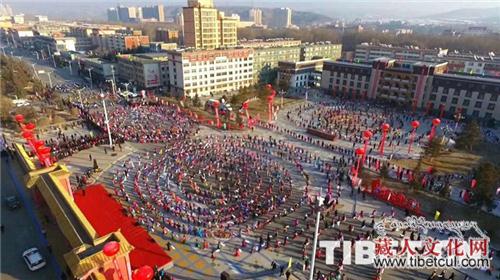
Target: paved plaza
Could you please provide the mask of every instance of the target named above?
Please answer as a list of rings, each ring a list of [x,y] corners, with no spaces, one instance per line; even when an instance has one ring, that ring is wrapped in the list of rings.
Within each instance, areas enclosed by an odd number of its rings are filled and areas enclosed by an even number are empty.
[[[189,235],[182,241],[183,234],[174,232],[162,233],[161,228],[154,228],[150,232],[154,239],[166,249],[174,261],[174,267],[167,272],[177,279],[219,279],[221,272],[226,271],[239,279],[275,279],[280,277],[280,269],[271,270],[271,265],[273,261],[286,268],[291,260],[291,279],[307,279],[309,272],[302,269],[303,264],[302,245],[305,239],[312,240],[313,236],[310,230],[296,240],[288,241],[288,245],[277,248],[273,245],[278,240],[283,244],[283,238],[291,233],[285,233],[284,226],[290,225],[296,220],[301,220],[310,212],[307,207],[267,224],[265,228],[239,232],[235,231],[230,238],[202,238]],[[122,150],[115,153],[105,152],[106,144],[79,152],[63,160],[73,172],[78,173],[93,166],[89,155],[98,162],[103,171],[92,176],[92,180],[105,183],[110,193],[115,193],[114,182],[117,174],[124,170],[124,166],[132,162],[133,166],[132,172],[138,168],[135,164],[142,160],[142,164],[152,164],[155,160],[152,154],[157,152],[162,148],[162,144],[144,144],[128,142],[122,145]],[[194,138],[201,138],[209,136],[226,137],[235,136],[245,138],[249,136],[275,140],[293,144],[297,148],[302,149],[326,161],[340,154],[307,142],[300,141],[295,137],[269,129],[257,128],[253,131],[233,133],[213,130],[202,126]],[[403,218],[404,213],[368,196],[364,198],[353,193],[345,180],[341,185],[341,189],[339,203],[336,208],[339,214],[351,217],[355,207],[356,212],[370,213],[376,209],[378,213],[395,213],[396,217]],[[303,165],[304,171],[310,175],[311,192],[326,192],[326,181],[318,167],[310,163]],[[415,271],[385,270],[384,279],[427,279],[430,271]],[[371,267],[346,266],[343,271],[348,279],[373,279],[377,272]],[[361,221],[349,218],[347,223],[341,225],[340,232],[346,232],[351,225],[354,229],[351,238],[365,231],[360,228]],[[265,237],[269,234],[277,235],[269,249],[255,250],[259,243],[259,237]],[[306,184],[303,177],[296,173],[294,177],[294,187],[299,197]],[[303,130],[294,126],[290,121],[281,119],[286,112],[281,113],[277,122],[298,133],[305,134]],[[334,239],[340,230],[327,228],[321,231],[322,238]],[[317,261],[316,268],[326,274],[332,271],[332,267],[326,266],[321,258]],[[126,192],[132,197],[136,196],[131,180],[125,187]],[[479,279],[487,279],[484,272],[468,272]],[[286,165],[291,171],[294,166],[285,160],[280,160],[281,164]],[[347,149],[351,144],[347,141],[340,141],[341,145]],[[120,197],[116,197],[126,206],[131,204]],[[455,275],[461,279],[466,275],[457,271]],[[220,250],[212,258],[212,252],[219,246]],[[208,248],[203,248],[203,241],[209,242]],[[242,249],[239,255],[235,256],[236,249]],[[306,253],[310,258],[311,252],[310,247]],[[274,151],[266,151],[277,157]],[[242,246],[243,239],[247,245]]]

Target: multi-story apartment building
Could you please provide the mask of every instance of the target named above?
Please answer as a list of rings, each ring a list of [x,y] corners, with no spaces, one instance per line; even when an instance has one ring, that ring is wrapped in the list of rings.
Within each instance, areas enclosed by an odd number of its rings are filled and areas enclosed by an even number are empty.
[[[279,67],[278,74],[278,84],[283,82],[287,84],[290,88],[313,87],[319,87],[321,83],[322,72],[324,59],[319,59],[317,60],[304,61],[296,62],[291,62],[281,61],[278,63]]]
[[[161,86],[160,62],[151,58],[132,55],[117,55],[118,61],[117,67],[118,77],[120,81],[131,83],[138,89],[150,90],[157,89]]]
[[[239,46],[247,48],[255,48],[276,47],[282,47],[299,46],[302,44],[301,40],[289,39],[272,39],[264,40],[260,39],[256,39],[254,40],[240,40],[238,43]]]
[[[117,64],[103,59],[97,58],[79,57],[78,60],[78,65],[79,73],[84,76],[88,78],[92,77],[93,83],[101,82],[105,82],[107,80],[111,80],[117,76],[116,70]]]
[[[35,36],[33,40],[33,44],[36,49],[45,51],[46,49],[50,55],[63,51],[76,51],[76,39],[73,37],[63,37],[41,36]]]
[[[323,44],[303,44],[298,46],[282,47],[260,47],[254,48],[255,53],[254,56],[254,82],[273,83],[277,76],[278,64],[279,61],[296,62],[307,60],[322,58],[337,59],[341,58],[341,45],[339,44],[321,43]]]
[[[43,15],[36,15],[35,18],[37,22],[48,22],[49,20],[47,16]]]
[[[119,6],[116,8],[118,16],[118,20],[122,22],[135,22],[142,18],[142,12],[141,8],[135,7],[131,7]]]
[[[262,11],[261,9],[253,8],[249,10],[249,16],[250,20],[254,22],[255,25],[261,26],[263,25],[262,16]]]
[[[483,56],[468,54],[450,54],[443,59],[449,63],[448,71],[450,72],[471,74],[472,75],[480,75],[496,77],[500,77],[500,58],[492,55],[488,56]]]
[[[386,58],[378,58],[370,64],[361,64],[346,62],[340,62],[328,61],[324,63],[321,86],[326,92],[338,95],[347,95],[374,99],[376,98],[390,100],[409,107],[441,109],[450,116],[460,110],[464,115],[500,121],[500,98],[500,79],[482,77],[467,75],[447,74],[447,62],[440,63],[403,61]]]
[[[272,28],[273,27],[280,28],[288,28],[292,26],[292,10],[289,8],[281,8],[279,9],[275,9],[274,12],[274,17],[271,23]]]
[[[46,36],[50,36],[63,33],[64,34],[69,33],[70,31],[70,25],[64,24],[62,24],[58,22],[39,22],[34,25],[33,28],[39,35]]]
[[[325,61],[323,67],[321,82],[321,87],[327,92],[335,94],[339,93],[346,94],[350,94],[359,97],[364,97],[368,95],[368,90],[369,90],[372,66],[367,64],[357,64],[339,61]]]
[[[120,21],[119,13],[117,8],[112,7],[107,9],[107,20],[111,22],[116,22]]]
[[[11,22],[15,24],[24,24],[25,22],[25,15],[23,14],[17,14],[19,15],[15,15],[11,16]]]
[[[149,47],[149,49],[153,52],[160,52],[166,50],[173,50],[178,48],[178,47],[177,43],[173,43],[155,42],[150,42]]]
[[[165,21],[164,10],[164,6],[160,4],[159,5],[142,7],[142,19],[153,19],[159,22],[163,22]]]
[[[28,26],[18,26],[20,27],[13,28],[9,28],[6,33],[5,36],[16,45],[22,45],[26,46],[32,44],[32,43],[34,36],[33,30]]]
[[[224,47],[235,46],[237,43],[237,24],[239,20],[235,17],[226,17],[223,13],[218,11],[214,6],[212,0],[188,0],[188,7],[183,7],[183,18],[184,22],[183,27],[183,32],[184,46],[205,49],[214,49]]]
[[[250,86],[253,82],[252,72],[253,70],[253,49],[222,49],[220,50],[181,50],[167,51],[168,59],[168,71],[169,85],[171,89],[175,94],[193,97],[196,95],[203,96],[207,96],[213,94],[236,91],[241,88]]]
[[[446,72],[447,63],[438,63],[422,62],[404,61],[386,58],[380,58],[373,61],[372,67],[373,71],[371,77],[371,86],[368,93],[368,98],[375,98],[377,97],[395,101],[401,104],[405,104],[409,106],[422,107],[425,93],[432,82],[433,75]]]
[[[464,115],[470,116],[478,118],[500,120],[500,79],[496,79],[470,76],[453,74],[439,74],[433,76],[432,85],[424,98],[424,103],[430,108],[438,110],[442,107],[445,112],[450,115],[460,112]]]
[[[342,53],[342,44],[332,44],[329,42],[319,42],[317,43],[307,43],[302,45],[301,50],[301,58],[300,56],[301,61],[306,61],[320,58],[324,58],[337,59],[341,57]]]
[[[301,51],[300,46],[292,46],[290,47],[273,47],[255,48],[254,51],[253,79],[255,83],[256,82],[265,83],[265,84],[274,82],[277,76],[278,62],[281,61],[285,61],[296,62],[300,61],[300,55]]]
[[[108,35],[106,34],[93,34],[92,41],[95,46],[97,46],[97,50],[101,52],[118,52],[135,49],[141,46],[149,47],[149,37],[144,35],[135,35],[113,34]]]
[[[370,62],[382,57],[392,58],[402,60],[425,61],[430,61],[432,62],[441,60],[441,58],[447,55],[448,51],[447,49],[421,49],[417,47],[395,47],[390,45],[378,44],[372,44],[364,43],[357,46],[355,52],[354,60],[357,62]]]
[[[163,42],[177,42],[179,38],[179,32],[176,30],[159,28],[156,31],[156,41]]]

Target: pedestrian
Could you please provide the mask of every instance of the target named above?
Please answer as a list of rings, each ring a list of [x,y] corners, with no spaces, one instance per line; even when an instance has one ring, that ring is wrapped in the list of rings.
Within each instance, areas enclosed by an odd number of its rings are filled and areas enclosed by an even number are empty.
[[[286,280],[290,280],[291,274],[290,268],[289,270],[288,268],[285,274],[286,278]]]
[[[89,152],[89,161],[92,161],[92,156]]]

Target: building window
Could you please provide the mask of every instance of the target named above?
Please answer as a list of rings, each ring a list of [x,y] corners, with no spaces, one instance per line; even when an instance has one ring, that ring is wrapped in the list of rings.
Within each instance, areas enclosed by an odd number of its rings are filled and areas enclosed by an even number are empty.
[[[482,100],[484,99],[484,93],[479,93],[477,99]]]
[[[490,110],[494,110],[495,108],[495,104],[493,103],[489,103],[487,109]]]
[[[436,97],[438,97],[434,94],[432,94],[429,99],[429,100],[433,100],[432,101],[436,100]]]
[[[486,113],[485,116],[486,119],[491,119],[492,117],[492,113]]]
[[[477,117],[479,117],[479,111],[475,110],[474,112],[473,110],[472,116]]]
[[[498,97],[498,94],[493,94],[492,96],[491,94],[490,101],[497,101]]]
[[[455,97],[454,99],[453,97],[451,103],[453,104],[457,104],[458,102],[458,98]]]
[[[446,102],[447,100],[447,96],[442,96],[441,98],[441,102]]]
[[[464,100],[462,104],[464,106],[469,106],[470,102],[470,100]]]
[[[467,91],[465,95],[465,96],[469,98],[472,97],[472,93],[469,91]]]
[[[482,106],[482,102],[479,102],[479,101],[475,103],[475,108],[481,108]]]

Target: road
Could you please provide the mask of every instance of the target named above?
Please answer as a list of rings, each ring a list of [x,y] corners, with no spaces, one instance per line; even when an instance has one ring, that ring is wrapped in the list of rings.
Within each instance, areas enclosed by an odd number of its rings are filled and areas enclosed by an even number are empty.
[[[22,199],[23,195],[31,204],[31,198],[27,197],[22,185],[16,185],[11,176],[16,176],[10,164],[13,162],[7,163],[5,158],[1,158],[1,196],[2,200],[1,219],[1,223],[5,230],[1,234],[1,264],[0,279],[57,279],[53,267],[52,259],[46,248],[39,230],[33,219],[26,204],[26,201]],[[33,247],[38,247],[41,251],[47,262],[45,267],[37,271],[33,272],[28,269],[21,256],[23,251]],[[5,204],[4,198],[12,195],[17,196],[22,202],[22,208],[14,210],[9,210]]]
[[[5,54],[13,56],[23,60],[30,66],[35,68],[37,72],[42,71],[46,73],[37,73],[40,80],[44,83],[48,85],[50,84],[49,78],[47,73],[51,72],[50,77],[53,86],[60,85],[65,83],[68,81],[81,82],[85,81],[81,77],[77,76],[75,67],[73,67],[73,76],[70,72],[69,67],[63,68],[58,67],[54,68],[54,64],[52,59],[37,59],[37,56],[31,51],[26,49],[18,48],[12,48],[5,46]]]

